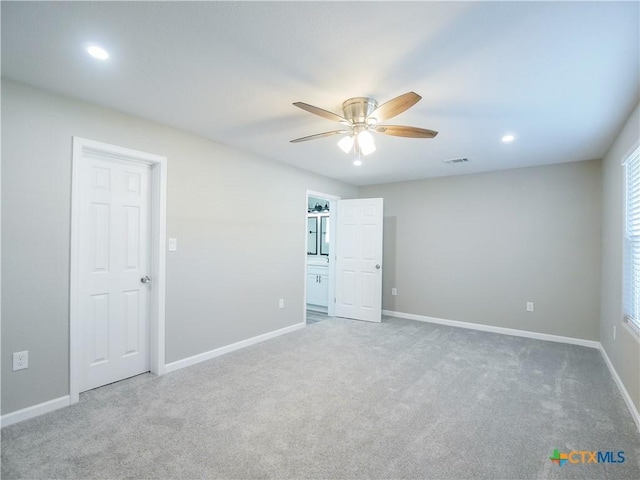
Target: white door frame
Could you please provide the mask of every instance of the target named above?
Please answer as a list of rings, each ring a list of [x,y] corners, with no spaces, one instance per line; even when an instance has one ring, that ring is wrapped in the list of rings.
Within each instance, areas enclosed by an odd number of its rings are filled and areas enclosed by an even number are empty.
[[[106,160],[112,159],[145,164],[151,166],[151,212],[150,257],[151,275],[153,279],[150,302],[150,372],[162,376],[165,372],[165,323],[166,217],[167,157],[156,155],[73,136],[72,172],[70,287],[70,323],[69,378],[70,404],[79,402],[80,377],[83,347],[80,331],[80,321],[79,308],[80,302],[79,289],[81,278],[79,269],[80,263],[80,228],[81,212],[80,197],[82,172],[85,167],[84,153],[103,156]]]
[[[305,325],[307,320],[307,311],[306,307],[307,303],[307,268],[308,236],[306,233],[308,226],[307,220],[308,200],[309,196],[326,199],[330,201],[330,206],[329,217],[330,221],[329,244],[329,298],[327,312],[329,316],[334,316],[335,310],[335,305],[334,301],[335,295],[335,264],[335,260],[336,230],[334,227],[336,220],[337,201],[342,199],[338,196],[306,189],[305,199],[304,230],[305,234],[304,269],[304,274],[303,276],[304,286],[303,318]]]

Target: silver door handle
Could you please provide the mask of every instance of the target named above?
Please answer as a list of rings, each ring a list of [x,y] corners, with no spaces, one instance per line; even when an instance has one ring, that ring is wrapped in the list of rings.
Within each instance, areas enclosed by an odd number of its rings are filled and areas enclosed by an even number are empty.
[[[146,275],[140,279],[140,282],[144,284],[147,284],[151,282],[150,276]]]
[[[381,267],[381,266],[380,264],[376,264],[375,267],[378,271]]]

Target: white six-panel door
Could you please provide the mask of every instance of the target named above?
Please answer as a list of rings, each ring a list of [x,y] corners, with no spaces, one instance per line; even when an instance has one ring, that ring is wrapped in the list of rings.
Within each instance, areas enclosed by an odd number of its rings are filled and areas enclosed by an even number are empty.
[[[381,322],[383,221],[383,198],[344,200],[338,201],[336,271],[336,301],[335,316],[375,322]]]
[[[83,363],[80,374],[80,392],[149,371],[149,296],[150,283],[142,283],[142,279],[149,275],[150,259],[149,245],[150,231],[150,167],[145,164],[112,160],[96,155],[87,154],[81,186],[80,259],[80,310],[83,350]]]

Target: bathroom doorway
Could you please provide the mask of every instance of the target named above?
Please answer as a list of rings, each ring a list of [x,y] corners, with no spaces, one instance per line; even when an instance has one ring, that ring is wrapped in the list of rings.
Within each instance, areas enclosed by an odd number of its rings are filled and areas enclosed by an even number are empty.
[[[307,324],[316,323],[334,315],[335,303],[335,245],[336,238],[334,229],[336,214],[337,201],[341,198],[333,195],[307,190],[305,232],[306,244],[305,281],[305,320]]]

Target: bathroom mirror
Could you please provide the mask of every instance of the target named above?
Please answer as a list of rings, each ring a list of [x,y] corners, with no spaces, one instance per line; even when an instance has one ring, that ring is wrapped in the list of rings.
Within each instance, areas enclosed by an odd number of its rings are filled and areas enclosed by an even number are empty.
[[[321,234],[320,241],[320,255],[329,255],[329,216],[321,216],[320,219],[320,230]]]
[[[308,233],[307,248],[308,250],[307,255],[318,255],[317,246],[318,224],[317,217],[313,216],[314,217],[308,217],[308,227],[307,229]]]

